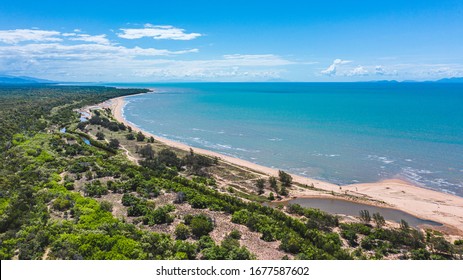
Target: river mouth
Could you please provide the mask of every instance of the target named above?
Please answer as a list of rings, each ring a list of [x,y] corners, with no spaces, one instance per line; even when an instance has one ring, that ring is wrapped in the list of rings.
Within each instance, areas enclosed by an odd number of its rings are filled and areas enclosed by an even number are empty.
[[[375,206],[361,203],[337,199],[325,198],[297,198],[285,202],[277,203],[280,204],[298,204],[306,208],[314,208],[331,214],[340,215],[346,215],[358,217],[361,210],[368,210],[371,216],[374,213],[380,213],[386,220],[400,223],[403,220],[413,227],[424,226],[442,226],[443,224],[430,220],[422,219],[400,210]]]

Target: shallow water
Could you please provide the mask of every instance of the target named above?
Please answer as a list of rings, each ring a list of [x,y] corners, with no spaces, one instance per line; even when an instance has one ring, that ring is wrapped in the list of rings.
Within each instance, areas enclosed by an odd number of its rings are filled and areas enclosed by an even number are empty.
[[[368,210],[371,216],[375,213],[379,213],[387,220],[399,222],[403,219],[412,227],[416,227],[420,225],[424,225],[441,226],[442,224],[433,221],[421,219],[405,212],[398,210],[389,208],[385,208],[364,204],[336,199],[322,198],[297,198],[289,201],[288,203],[293,204],[298,204],[307,208],[315,208],[333,214],[340,214],[358,217],[361,210]]]
[[[255,163],[288,171],[292,173],[340,184],[377,181],[382,179],[397,178],[405,179],[426,187],[463,196],[463,91],[463,84],[407,83],[386,84],[382,83],[199,83],[195,84],[154,84],[130,85],[141,87],[154,87],[157,93],[127,97],[124,112],[126,119],[145,130],[165,138],[250,161]]]
[[[90,140],[86,138],[82,138],[83,142],[87,145],[91,145]]]

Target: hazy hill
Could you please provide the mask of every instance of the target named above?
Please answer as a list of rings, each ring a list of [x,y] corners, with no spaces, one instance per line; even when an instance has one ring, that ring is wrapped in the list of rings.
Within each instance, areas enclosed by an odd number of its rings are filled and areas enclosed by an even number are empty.
[[[19,76],[0,75],[0,84],[29,84],[48,83],[56,83],[54,82],[49,80],[34,78],[33,77]]]

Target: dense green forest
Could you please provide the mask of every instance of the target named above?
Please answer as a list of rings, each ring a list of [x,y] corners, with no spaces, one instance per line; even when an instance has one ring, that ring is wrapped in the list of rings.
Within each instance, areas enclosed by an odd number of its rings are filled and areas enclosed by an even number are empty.
[[[278,249],[286,254],[284,258],[309,259],[379,259],[391,256],[407,259],[450,259],[461,258],[463,242],[449,243],[440,232],[416,230],[403,223],[400,228],[387,228],[379,216],[375,215],[372,223],[364,212],[364,221],[356,223],[342,223],[337,217],[317,210],[291,205],[283,209],[264,206],[259,200],[243,199],[234,194],[219,191],[213,178],[207,171],[208,167],[218,164],[217,160],[190,152],[182,156],[166,148],[158,150],[152,147],[153,140],[112,119],[107,110],[97,110],[89,121],[81,122],[75,109],[120,96],[141,93],[145,89],[121,89],[102,87],[53,86],[27,86],[21,87],[0,87],[0,259],[252,259],[256,258],[254,253],[240,243],[241,231],[232,230],[219,242],[215,242],[210,234],[217,225],[213,213],[220,213],[228,217],[230,224],[240,225],[255,233],[265,242],[278,242]],[[121,141],[133,141],[141,146],[138,152],[142,158],[137,164],[128,159],[122,149]],[[127,214],[125,218],[118,218],[113,214],[115,205],[108,200],[114,196]],[[283,196],[291,186],[291,178],[283,172],[280,176]],[[174,234],[156,232],[156,226],[176,224]],[[176,197],[174,203],[158,204],[156,199],[170,194]],[[177,210],[185,205],[194,210],[208,212],[181,214]],[[95,137],[91,136],[87,126],[99,127]],[[107,138],[108,131],[116,132],[124,138]],[[263,181],[258,182],[260,193],[263,188]]]

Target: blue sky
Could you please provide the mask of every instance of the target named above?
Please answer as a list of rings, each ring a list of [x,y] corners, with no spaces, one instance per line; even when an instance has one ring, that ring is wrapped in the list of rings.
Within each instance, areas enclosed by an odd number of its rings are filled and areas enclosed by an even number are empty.
[[[0,5],[0,74],[23,75],[62,81],[144,82],[175,81],[349,81],[376,80],[433,80],[442,78],[463,76],[463,1],[296,1],[292,0],[278,1],[154,1],[35,1],[1,0]]]

